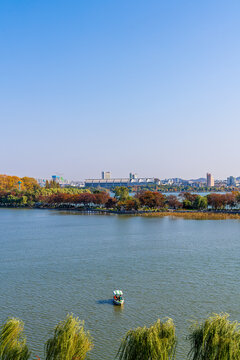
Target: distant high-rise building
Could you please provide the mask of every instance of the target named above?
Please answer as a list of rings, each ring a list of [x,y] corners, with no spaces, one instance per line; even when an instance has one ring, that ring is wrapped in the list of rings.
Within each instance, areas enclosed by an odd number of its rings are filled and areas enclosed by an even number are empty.
[[[137,179],[138,177],[136,173],[130,173],[129,176],[130,180]]]
[[[209,173],[207,173],[207,187],[213,187],[214,185],[214,180],[213,176]]]
[[[102,171],[102,179],[111,179],[111,172],[107,171]]]
[[[236,186],[236,178],[232,176],[231,176],[227,178],[227,185],[230,186]]]

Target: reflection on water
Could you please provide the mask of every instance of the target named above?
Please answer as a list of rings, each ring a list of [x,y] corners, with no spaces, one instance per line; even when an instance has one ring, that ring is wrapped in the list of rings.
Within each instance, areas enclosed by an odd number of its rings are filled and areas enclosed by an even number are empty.
[[[120,306],[115,305],[113,308],[115,313],[117,314],[121,314],[123,312],[124,308],[124,304]]]
[[[129,217],[90,215],[80,216],[56,211],[38,210],[0,209],[0,321],[5,320],[7,316],[17,316],[24,320],[29,343],[33,352],[43,358],[43,344],[52,335],[53,327],[69,313],[73,313],[85,321],[86,329],[90,330],[94,340],[94,347],[90,359],[99,360],[109,360],[114,358],[124,334],[130,329],[139,326],[152,324],[157,318],[172,317],[177,327],[178,345],[178,359],[184,359],[189,350],[185,340],[188,333],[189,319],[206,317],[209,313],[225,311],[230,313],[232,319],[240,320],[239,304],[240,300],[239,284],[240,270],[240,222],[234,220],[212,221],[190,221],[182,219]],[[122,289],[125,296],[125,306],[114,306],[111,298],[113,289]]]
[[[108,299],[104,300],[97,300],[97,303],[101,305],[107,304],[113,306],[114,304],[113,305],[113,300],[111,299]]]

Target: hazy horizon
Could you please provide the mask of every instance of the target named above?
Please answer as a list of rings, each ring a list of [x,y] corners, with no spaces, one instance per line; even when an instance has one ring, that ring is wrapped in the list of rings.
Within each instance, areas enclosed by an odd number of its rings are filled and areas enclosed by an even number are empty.
[[[40,179],[51,180],[53,175],[55,175],[61,177],[66,180],[79,181],[83,181],[89,179],[100,179],[102,178],[101,173],[95,175],[91,177],[79,178],[73,178],[65,176],[61,173],[56,173],[48,174],[48,175],[44,177],[45,176],[36,177],[30,174],[23,174],[25,175],[17,174],[7,174],[5,173],[0,175],[5,175],[23,177],[25,176],[29,177],[33,177],[37,179]],[[192,180],[205,179],[206,181],[206,176],[191,177],[187,178],[177,176],[169,177],[160,177],[153,175],[152,176],[137,174],[137,178],[157,178],[161,180],[178,178],[184,180]],[[121,174],[117,177],[116,175],[111,173],[111,179],[118,178],[129,178],[130,172],[126,174]],[[212,173],[211,175],[213,176],[214,180],[225,180],[228,178],[216,178]],[[235,178],[240,178],[240,176],[235,176]]]
[[[226,179],[229,175],[240,176],[237,166],[238,154],[240,76],[239,23],[240,5],[238,1],[205,1],[198,2],[184,1],[125,1],[117,3],[107,0],[89,2],[85,1],[32,1],[2,0],[0,4],[0,43],[1,47],[0,68],[1,76],[0,91],[1,151],[0,174],[45,178],[57,173],[69,179],[99,178],[102,170],[111,171],[113,177],[127,177],[131,171],[142,177],[172,178],[177,177],[185,179],[205,177],[207,172],[212,173],[215,179]]]

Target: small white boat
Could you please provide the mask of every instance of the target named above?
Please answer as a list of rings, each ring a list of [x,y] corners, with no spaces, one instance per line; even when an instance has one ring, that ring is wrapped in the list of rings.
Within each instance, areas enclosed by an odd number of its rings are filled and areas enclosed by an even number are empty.
[[[113,303],[116,305],[123,305],[124,303],[123,292],[120,290],[114,290],[113,293]]]

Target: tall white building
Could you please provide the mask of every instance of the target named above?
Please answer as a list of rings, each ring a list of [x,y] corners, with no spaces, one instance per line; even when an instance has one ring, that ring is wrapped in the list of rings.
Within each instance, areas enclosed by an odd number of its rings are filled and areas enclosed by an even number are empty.
[[[207,173],[207,187],[213,187],[214,185],[214,180],[213,176],[209,173]]]

